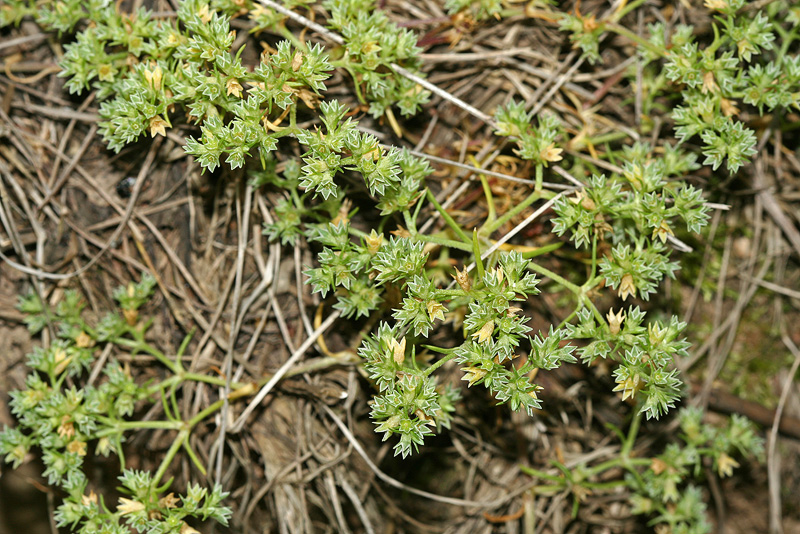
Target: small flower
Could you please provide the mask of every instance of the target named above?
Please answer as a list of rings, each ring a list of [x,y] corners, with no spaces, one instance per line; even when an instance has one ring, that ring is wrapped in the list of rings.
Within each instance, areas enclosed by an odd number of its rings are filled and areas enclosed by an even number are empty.
[[[303,61],[303,56],[302,52],[298,50],[293,57],[291,67],[293,72],[297,72],[301,68]]]
[[[140,512],[144,510],[145,506],[143,503],[133,500],[122,497],[119,499],[120,503],[117,507],[117,512],[123,515],[127,514]]]
[[[137,324],[139,315],[138,310],[134,309],[123,309],[122,312],[127,324],[130,326],[134,326]]]
[[[54,362],[56,365],[53,371],[55,375],[60,375],[66,368],[72,360],[72,356],[67,356],[65,349],[58,349],[54,356]]]
[[[625,301],[629,295],[634,296],[636,291],[636,287],[631,274],[627,272],[622,278],[619,286],[618,295]]]
[[[659,458],[653,458],[650,465],[650,469],[657,475],[659,475],[665,471],[668,467],[668,464]]]
[[[170,493],[162,498],[158,501],[159,507],[171,509],[176,507],[180,500],[174,496],[174,493]]]
[[[116,69],[110,64],[101,64],[98,68],[98,77],[100,81],[109,82],[113,82],[115,77]]]
[[[157,133],[166,137],[166,130],[167,122],[158,115],[157,115],[150,119],[149,126],[151,137],[155,137]]]
[[[82,457],[86,455],[87,451],[87,445],[85,441],[75,440],[70,442],[67,446],[66,450],[71,453],[75,454]]]
[[[721,12],[729,8],[729,3],[725,0],[705,0],[704,4],[706,8],[713,10],[719,11]]]
[[[369,235],[365,237],[365,241],[369,254],[373,256],[379,251],[383,243],[383,235],[377,234],[374,228]]]
[[[199,9],[196,14],[201,20],[204,24],[208,24],[212,18],[212,14],[210,13],[208,4],[204,4]]]
[[[490,339],[493,332],[495,326],[493,320],[490,320],[482,326],[478,331],[472,334],[472,338],[477,338],[477,343],[483,343]]]
[[[664,243],[666,242],[668,235],[674,235],[674,233],[666,220],[662,220],[659,226],[656,228],[654,230],[651,238],[655,238],[656,236]]]
[[[242,92],[243,88],[241,84],[235,78],[231,78],[227,80],[226,85],[227,95],[229,96],[232,94],[238,98],[242,98]]]
[[[461,379],[468,381],[468,387],[470,387],[481,380],[487,375],[487,371],[477,367],[471,366],[460,369],[466,373]]]
[[[741,112],[734,102],[725,98],[720,98],[720,107],[723,114],[727,117],[736,116]]]
[[[437,319],[444,321],[444,312],[448,310],[440,303],[433,300],[427,301],[426,307],[431,321],[435,321]]]
[[[147,82],[150,87],[156,90],[160,90],[163,76],[163,72],[160,66],[156,65],[152,71],[145,69],[144,71],[144,75]]]
[[[96,493],[91,489],[89,495],[81,495],[81,504],[84,506],[88,506],[95,505],[99,502]]]
[[[738,468],[740,464],[726,453],[722,453],[717,461],[717,470],[720,477],[728,477],[732,475],[734,468]]]
[[[541,151],[540,156],[543,161],[548,162],[557,162],[563,159],[561,155],[563,149],[555,147],[554,143],[550,143],[545,149]]]
[[[621,325],[625,317],[622,307],[617,314],[614,314],[612,307],[608,313],[606,317],[608,321],[610,333],[613,335],[619,334]]]
[[[393,355],[393,360],[396,364],[401,365],[403,364],[405,358],[406,342],[405,336],[400,342],[392,338],[391,347]]]
[[[615,392],[622,391],[622,400],[624,401],[629,398],[633,399],[635,395],[644,385],[637,373],[636,375],[627,378],[623,381],[618,383],[618,385],[612,390]]]
[[[713,72],[708,71],[704,73],[703,78],[703,83],[701,88],[702,94],[716,93],[719,89],[718,85],[716,84]]]
[[[666,327],[662,328],[656,323],[649,323],[648,326],[648,339],[651,346],[657,346],[661,344],[664,340],[668,330]]]
[[[458,268],[455,268],[455,275],[452,276],[457,282],[463,291],[469,292],[471,288],[471,284],[468,271],[465,267],[463,271],[459,271]]]
[[[61,424],[59,426],[57,430],[58,435],[62,438],[70,438],[74,436],[75,432],[73,423],[69,415],[64,415],[61,420]]]
[[[585,190],[581,189],[582,190],[577,191],[575,197],[569,199],[572,203],[581,205],[584,209],[588,211],[592,211],[596,209],[596,204],[590,197],[586,195]]]
[[[85,332],[83,331],[75,338],[75,343],[78,348],[89,348],[95,346],[95,340]]]

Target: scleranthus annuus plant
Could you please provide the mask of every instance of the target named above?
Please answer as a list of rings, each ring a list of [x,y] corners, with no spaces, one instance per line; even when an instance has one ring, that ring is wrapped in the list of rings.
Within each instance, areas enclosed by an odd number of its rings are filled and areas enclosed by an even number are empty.
[[[369,319],[357,351],[374,393],[369,412],[378,434],[395,441],[394,454],[405,457],[417,451],[426,438],[451,426],[463,390],[443,372],[446,366],[468,387],[484,386],[490,400],[533,416],[544,406],[536,374],[571,363],[607,363],[619,398],[633,407],[632,421],[617,463],[564,470],[564,484],[580,501],[603,470],[623,467],[634,477],[626,482],[638,497],[637,510],[662,514],[660,521],[678,529],[683,523],[702,527],[696,490],[686,489],[684,518],[675,516],[676,490],[703,453],[726,476],[736,464],[732,454],[757,452],[758,442],[749,426],[735,419],[730,430],[689,435],[687,456],[668,448],[645,476],[631,449],[642,420],[661,418],[678,404],[683,386],[673,360],[688,356],[684,324],[674,316],[648,320],[645,309],[612,299],[648,301],[680,267],[672,248],[680,232],[700,233],[709,218],[702,192],[681,179],[700,165],[682,145],[637,143],[617,151],[606,175],[569,154],[566,123],[548,112],[533,114],[525,103],[510,100],[485,121],[515,146],[506,150],[533,171],[532,187],[506,213],[496,213],[492,186],[480,175],[488,214],[472,228],[464,228],[436,198],[429,163],[408,150],[383,145],[359,124],[358,111],[384,119],[401,134],[392,108],[410,116],[428,101],[428,90],[396,72],[398,64],[418,75],[421,64],[415,33],[398,28],[369,0],[326,0],[326,27],[342,34],[331,48],[309,43],[293,34],[286,13],[272,9],[269,2],[184,0],[172,19],[157,19],[145,9],[126,15],[111,1],[69,2],[12,2],[0,9],[0,24],[19,23],[26,15],[61,33],[79,30],[61,62],[67,90],[76,93],[92,88],[100,100],[101,134],[114,152],[143,137],[175,134],[177,125],[190,130],[183,149],[207,172],[241,168],[251,187],[270,189],[272,220],[264,225],[264,235],[284,245],[310,244],[317,256],[304,272],[308,286],[346,319]],[[165,493],[164,472],[180,446],[195,460],[187,435],[201,420],[181,421],[166,395],[186,380],[222,385],[221,379],[190,373],[146,343],[138,310],[154,287],[152,278],[114,292],[123,311],[90,328],[81,319],[76,295],[69,294],[60,313],[65,338],[31,357],[28,389],[13,396],[20,427],[4,431],[0,443],[8,461],[18,464],[33,445],[41,448],[50,481],[68,493],[58,521],[89,533],[98,521],[119,528],[178,530],[185,516],[228,520],[222,491],[190,486],[184,498]],[[745,79],[770,96],[738,95],[744,77],[733,74],[736,66],[771,48],[770,24],[761,17],[747,25],[733,7],[723,7],[727,37],[702,51],[686,28],[676,28],[668,55],[657,26],[641,52],[649,62],[666,61],[664,80],[684,85],[682,104],[673,115],[681,143],[698,134],[705,144],[706,162],[716,170],[724,159],[733,172],[752,154],[754,135],[734,119],[734,98],[767,110],[794,102],[772,83],[776,66],[753,67]],[[128,494],[114,509],[91,492],[79,468],[89,442],[96,440],[98,453],[122,452],[122,432],[139,427],[127,420],[136,402],[152,401],[156,393],[164,397],[165,427],[181,434],[156,474],[125,469],[120,480]],[[110,363],[102,386],[66,387],[64,378],[82,375],[94,342],[110,342],[153,354],[174,376],[152,386],[137,385],[121,365]],[[551,242],[535,250],[491,239],[537,202],[553,209]],[[589,60],[600,60],[598,40],[606,30],[626,34],[618,24],[634,2],[605,21],[577,11],[557,19]],[[247,16],[255,33],[268,30],[282,37],[246,65],[230,16]],[[564,320],[534,332],[529,321],[544,289],[563,293],[571,309]],[[554,272],[540,256],[570,243],[586,265],[572,273]],[[337,68],[351,81],[357,109],[327,97],[327,84]],[[500,2],[446,2],[450,11],[486,19],[500,14]],[[544,174],[563,162],[577,175],[561,193],[544,183]],[[23,303],[38,329],[44,324],[36,300]],[[695,432],[697,413],[683,415],[688,433]],[[444,223],[429,233],[422,221],[439,217]],[[306,2],[286,1],[285,8],[303,10]],[[201,412],[206,416],[221,406],[215,403]],[[72,416],[56,410],[67,405]]]

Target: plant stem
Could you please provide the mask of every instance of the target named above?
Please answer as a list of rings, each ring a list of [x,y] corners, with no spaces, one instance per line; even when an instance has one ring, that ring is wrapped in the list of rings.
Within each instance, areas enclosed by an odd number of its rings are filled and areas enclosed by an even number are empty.
[[[452,352],[446,355],[442,358],[430,366],[423,372],[422,376],[425,377],[429,376],[431,374],[445,363],[451,360],[456,357],[456,353]]]
[[[426,196],[448,225],[465,244],[470,244],[471,240],[445,209],[441,205],[429,189],[426,189]]]

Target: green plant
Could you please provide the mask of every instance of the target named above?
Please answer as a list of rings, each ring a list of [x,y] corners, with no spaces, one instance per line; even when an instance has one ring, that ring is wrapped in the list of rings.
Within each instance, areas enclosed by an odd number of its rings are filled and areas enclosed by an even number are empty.
[[[118,288],[113,294],[123,313],[110,312],[95,325],[85,323],[81,313],[83,305],[77,293],[69,290],[52,313],[47,313],[39,299],[33,295],[22,298],[18,308],[27,314],[28,327],[34,334],[50,324],[58,330],[58,339],[45,348],[36,348],[26,359],[30,370],[24,390],[11,392],[11,409],[18,421],[18,426],[0,431],[0,454],[15,467],[19,466],[34,448],[40,449],[48,484],[62,489],[65,495],[55,514],[56,525],[87,534],[95,532],[128,533],[130,527],[139,532],[185,533],[194,531],[186,522],[186,518],[212,519],[226,526],[232,511],[221,503],[227,495],[218,485],[211,490],[191,484],[184,495],[177,496],[169,490],[173,479],[163,480],[176,454],[183,449],[202,473],[206,471],[189,444],[190,433],[223,405],[223,401],[216,402],[189,420],[181,420],[175,394],[183,383],[200,382],[224,385],[225,380],[184,370],[181,361],[182,352],[188,344],[188,337],[175,358],[170,358],[148,343],[145,336],[152,321],[140,321],[136,310],[150,299],[155,282],[151,276],[144,275],[141,282]],[[86,382],[86,371],[93,366],[98,343],[152,356],[171,372],[171,376],[159,382],[140,384],[134,381],[129,366],[111,358],[102,367],[103,378],[98,385]],[[131,433],[148,429],[171,430],[178,433],[156,472],[132,470],[126,463],[124,442]],[[95,455],[115,454],[120,460],[120,492],[124,495],[117,504],[108,502],[102,492],[98,494],[84,467],[84,459],[92,446]],[[161,405],[166,419],[158,421],[130,419],[141,402]]]
[[[741,104],[752,106],[759,114],[774,113],[781,115],[790,107],[797,106],[800,96],[800,57],[790,52],[797,37],[796,26],[799,11],[796,2],[771,2],[759,10],[745,9],[745,0],[712,0],[704,3],[713,15],[711,26],[713,40],[703,43],[692,26],[679,24],[669,29],[662,21],[647,25],[649,38],[644,39],[626,29],[619,21],[639,6],[640,2],[631,2],[619,11],[597,21],[594,15],[560,14],[562,30],[570,32],[573,43],[591,63],[600,61],[599,44],[604,32],[614,32],[633,41],[643,62],[644,112],[660,106],[658,99],[678,94],[678,101],[671,106],[676,136],[682,144],[698,135],[703,143],[704,164],[716,170],[726,161],[726,168],[734,174],[755,154],[756,138],[753,128],[744,117],[739,121]]]
[[[666,486],[681,483],[687,465],[701,466],[701,456],[715,459],[726,474],[732,449],[756,452],[756,439],[709,446],[689,437],[690,461],[674,465],[681,478],[672,482],[640,474],[642,464],[630,455],[642,419],[661,418],[677,405],[684,386],[673,365],[674,357],[688,357],[685,325],[675,317],[645,322],[646,313],[638,305],[616,311],[607,303],[614,298],[648,300],[679,267],[667,245],[679,232],[700,232],[709,218],[702,192],[681,179],[700,165],[684,145],[635,143],[620,150],[608,150],[616,171],[601,175],[595,167],[565,153],[567,130],[562,121],[547,112],[535,116],[517,101],[499,107],[488,121],[496,135],[517,144],[514,153],[533,169],[532,187],[505,213],[497,213],[495,195],[485,176],[480,175],[487,215],[473,227],[465,227],[444,208],[426,183],[430,165],[408,151],[380,145],[374,136],[361,130],[353,112],[344,102],[323,99],[333,69],[343,69],[354,82],[355,100],[375,117],[385,116],[394,125],[393,105],[406,115],[414,113],[428,98],[427,90],[406,76],[399,76],[395,64],[417,71],[420,63],[414,35],[397,29],[372,1],[324,1],[328,27],[341,32],[341,43],[329,50],[307,44],[288,28],[285,12],[263,7],[263,3],[187,0],[181,3],[174,21],[153,20],[145,9],[131,16],[100,0],[83,12],[81,4],[17,2],[2,11],[5,24],[36,14],[37,20],[51,30],[80,30],[61,63],[73,93],[93,87],[101,99],[101,131],[110,149],[117,150],[144,134],[164,135],[174,120],[195,122],[200,134],[188,137],[184,148],[206,170],[243,168],[252,186],[280,192],[263,234],[286,245],[305,239],[319,250],[315,262],[305,269],[311,291],[327,299],[346,318],[373,319],[357,350],[376,392],[370,410],[377,432],[396,440],[395,454],[406,457],[424,443],[425,438],[450,426],[461,392],[435,373],[450,362],[456,363],[467,386],[483,385],[496,402],[531,413],[542,407],[535,373],[580,360],[586,365],[605,359],[613,367],[614,389],[635,408],[622,453],[614,465],[566,470],[558,483],[592,490],[589,479],[608,468],[625,467],[633,478],[626,482],[651,505],[637,500],[637,509],[661,514],[660,521],[676,527],[681,522],[703,528],[696,490],[687,490],[683,518],[668,518],[675,493]],[[666,87],[668,81],[686,85],[674,116],[681,142],[700,134],[707,162],[716,169],[725,158],[733,172],[752,154],[754,134],[742,124],[717,113],[749,79],[766,87],[772,68],[746,75],[734,72],[738,61],[732,51],[716,52],[727,40],[702,51],[692,42],[691,29],[676,28],[663,74],[654,74],[657,62],[664,61],[666,36],[651,28],[652,39],[647,42],[618,24],[642,2],[633,2],[603,21],[592,16],[559,14],[562,27],[590,60],[599,60],[599,40],[607,30],[632,38],[650,63],[646,78],[653,86]],[[76,347],[81,333],[153,355],[175,375],[154,386],[129,386],[128,407],[159,394],[167,417],[163,427],[180,431],[157,474],[127,473],[124,483],[144,508],[126,503],[115,512],[103,508],[104,521],[129,520],[144,509],[156,510],[165,490],[158,485],[175,453],[182,446],[192,458],[187,434],[203,420],[178,421],[170,394],[184,380],[219,383],[219,379],[189,373],[146,343],[136,310],[152,287],[147,281],[114,293],[122,306],[125,321],[116,316],[102,321],[92,332],[79,318],[76,296],[59,316]],[[554,208],[551,242],[537,249],[501,251],[492,239],[535,203]],[[286,39],[261,54],[257,65],[244,65],[229,15],[247,13],[259,31],[270,29]],[[572,311],[559,323],[533,333],[525,305],[546,289],[566,294]],[[22,430],[6,430],[3,448],[12,460],[33,445],[48,448],[47,435],[58,434],[58,427],[22,423]],[[81,430],[81,441],[108,437],[114,451],[121,453],[122,430],[148,427],[118,420],[131,411],[95,414],[96,428]],[[31,360],[36,372],[30,386],[36,392],[38,373],[49,374],[42,388],[56,392],[68,366],[89,359]],[[762,36],[767,23],[740,28],[733,12],[727,19],[745,42],[740,53],[747,62],[772,41]],[[581,185],[558,194],[543,181],[550,166],[564,162]],[[539,258],[571,241],[575,250],[569,253],[586,267],[573,272],[554,272],[547,257]],[[73,506],[81,501],[85,485],[64,486]],[[70,463],[54,472],[53,483],[64,485]],[[442,226],[430,234],[421,220],[439,217]],[[437,336],[451,322],[461,335]],[[494,14],[494,2],[479,2],[484,15]],[[92,388],[71,392],[80,405]],[[221,407],[222,399],[202,411],[203,418]],[[285,2],[286,8],[304,9],[304,2]],[[38,312],[35,300],[23,304],[28,312]],[[15,408],[21,418],[37,406]],[[215,489],[209,498],[215,508],[221,495]],[[454,257],[461,268],[441,267]],[[462,9],[468,4],[450,2],[449,9]],[[754,106],[787,99],[751,101]],[[40,329],[46,319],[30,319]]]
[[[574,496],[574,512],[588,494],[607,492],[623,486],[631,492],[629,497],[633,513],[653,517],[647,524],[657,531],[706,534],[713,530],[707,518],[707,511],[702,490],[691,482],[716,474],[720,477],[731,476],[733,469],[740,466],[733,456],[758,457],[763,456],[763,440],[757,435],[753,424],[745,418],[735,415],[720,428],[703,422],[703,411],[697,408],[682,408],[678,414],[682,443],[669,443],[661,454],[653,458],[638,458],[632,448],[640,428],[637,417],[626,434],[614,428],[622,443],[620,454],[614,459],[594,465],[581,464],[571,469],[556,461],[552,464],[562,473],[557,475],[522,466],[523,471],[540,480],[547,481],[546,485],[537,487],[536,492],[546,494],[567,490]],[[625,475],[619,478],[620,468]]]

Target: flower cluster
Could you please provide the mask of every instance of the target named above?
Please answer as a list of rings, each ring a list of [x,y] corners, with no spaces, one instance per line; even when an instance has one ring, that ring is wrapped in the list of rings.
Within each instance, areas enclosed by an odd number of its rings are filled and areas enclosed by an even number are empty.
[[[77,292],[68,291],[54,310],[46,313],[41,302],[33,295],[22,298],[19,307],[28,317],[27,323],[32,332],[41,331],[48,317],[58,326],[59,337],[49,347],[33,349],[26,362],[31,371],[26,380],[24,390],[10,392],[10,408],[19,423],[14,427],[4,427],[0,435],[0,455],[15,468],[25,462],[33,449],[39,448],[48,484],[62,489],[65,497],[54,513],[57,525],[84,534],[99,532],[126,534],[131,527],[140,532],[192,532],[185,518],[213,519],[226,525],[232,511],[220,503],[227,495],[217,486],[210,492],[198,486],[190,486],[186,496],[178,497],[166,492],[171,483],[158,484],[178,448],[169,453],[157,475],[130,470],[126,464],[123,444],[129,431],[138,428],[183,429],[187,425],[176,417],[160,422],[143,422],[129,421],[138,402],[164,398],[165,389],[178,386],[183,379],[180,367],[143,341],[149,324],[139,322],[138,309],[152,297],[155,280],[144,275],[142,281],[118,288],[113,293],[123,314],[110,313],[93,328],[81,316],[82,303]],[[96,343],[110,343],[134,352],[150,352],[178,374],[176,379],[155,385],[140,385],[134,381],[129,367],[112,358],[103,366],[99,385],[83,383],[83,376],[93,362]],[[83,462],[91,446],[97,455],[116,454],[120,460],[122,491],[132,498],[121,498],[116,507],[95,493]],[[186,434],[175,443],[187,448]]]
[[[706,507],[700,488],[686,481],[698,476],[706,460],[710,460],[719,478],[731,476],[733,469],[740,466],[733,456],[760,456],[763,452],[763,440],[757,436],[753,423],[735,414],[724,427],[716,427],[703,422],[703,411],[697,408],[684,408],[679,413],[682,444],[672,443],[667,446],[663,453],[652,459],[649,467],[638,477],[629,478],[629,485],[633,491],[630,499],[635,514],[655,515],[654,523],[664,525],[668,531],[701,534],[711,533],[711,526],[707,518]]]

